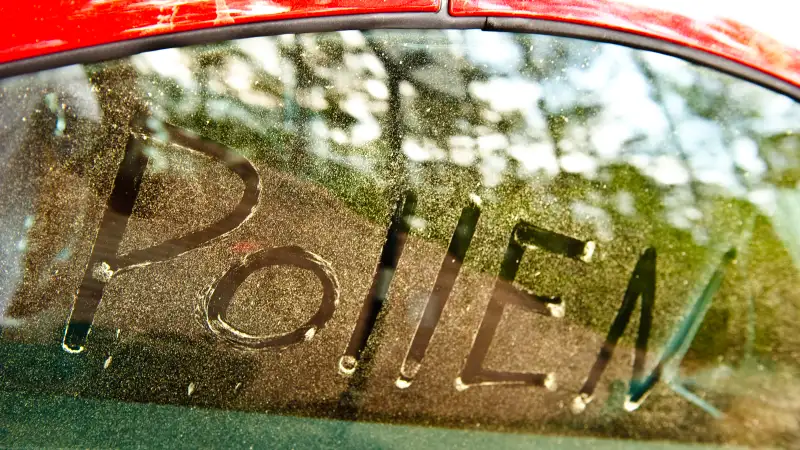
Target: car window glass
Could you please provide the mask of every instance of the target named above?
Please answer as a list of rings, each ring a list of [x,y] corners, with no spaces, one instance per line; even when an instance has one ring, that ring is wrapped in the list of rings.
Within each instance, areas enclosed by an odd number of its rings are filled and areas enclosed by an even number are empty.
[[[391,30],[274,36],[155,51],[104,63],[68,67],[0,80],[0,293],[2,389],[113,400],[452,427],[694,442],[785,445],[800,438],[799,334],[795,332],[800,306],[800,239],[796,224],[800,203],[800,106],[788,97],[725,74],[656,53],[570,38],[473,31]]]

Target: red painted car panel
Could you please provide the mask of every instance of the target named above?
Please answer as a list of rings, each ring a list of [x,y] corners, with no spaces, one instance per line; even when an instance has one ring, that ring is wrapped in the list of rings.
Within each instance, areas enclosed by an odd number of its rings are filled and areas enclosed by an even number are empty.
[[[733,20],[724,18],[706,19],[696,19],[672,12],[614,1],[602,0],[553,0],[541,1],[519,0],[451,0],[450,13],[455,16],[492,16],[521,17],[568,22],[602,27],[651,37],[706,51],[760,70],[796,85],[800,86],[800,50],[788,46],[748,26]]]
[[[397,12],[434,12],[439,10],[440,0],[79,0],[75,1],[57,0],[43,0],[7,4],[0,7],[3,13],[1,22],[5,37],[0,44],[0,63],[96,45],[155,35],[261,21],[336,15]]]
[[[6,37],[0,44],[0,63],[142,37],[237,24],[283,19],[352,14],[404,12],[436,12],[440,6],[440,0],[116,0],[45,0],[37,2],[22,2],[3,6],[3,27]],[[800,51],[750,27],[730,19],[697,19],[678,13],[618,1],[596,0],[451,0],[449,11],[453,16],[491,16],[524,17],[591,25],[655,38],[702,50],[750,66],[800,87]]]

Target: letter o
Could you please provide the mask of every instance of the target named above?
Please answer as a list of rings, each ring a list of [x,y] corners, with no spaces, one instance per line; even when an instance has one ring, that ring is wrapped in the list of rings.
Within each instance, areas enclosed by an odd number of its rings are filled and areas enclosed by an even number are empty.
[[[204,297],[202,308],[206,326],[215,336],[239,348],[255,350],[271,347],[283,347],[309,340],[330,320],[338,304],[339,292],[338,281],[331,265],[319,256],[296,246],[288,246],[262,250],[248,256],[243,263],[232,267],[224,274]],[[252,335],[237,329],[225,320],[226,313],[237,289],[252,273],[265,267],[287,265],[309,270],[314,273],[321,282],[323,289],[322,301],[317,311],[308,321],[292,332],[274,335]]]

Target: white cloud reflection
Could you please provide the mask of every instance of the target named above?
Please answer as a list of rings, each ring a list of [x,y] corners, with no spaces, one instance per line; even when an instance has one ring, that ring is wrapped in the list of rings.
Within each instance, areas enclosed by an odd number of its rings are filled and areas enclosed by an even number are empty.
[[[512,34],[448,31],[442,45],[420,46],[433,55],[432,63],[417,72],[426,75],[426,83],[460,82],[456,72],[446,66],[461,57],[489,75],[462,87],[482,106],[478,115],[484,123],[476,124],[463,119],[456,120],[458,132],[442,139],[418,134],[418,124],[406,127],[401,149],[412,163],[447,161],[460,166],[476,166],[486,188],[500,184],[509,173],[508,159],[516,161],[517,177],[554,177],[562,171],[595,180],[609,165],[630,164],[668,191],[668,219],[677,228],[688,228],[702,218],[690,186],[694,182],[719,189],[727,195],[748,198],[767,212],[771,211],[766,161],[748,132],[768,134],[798,126],[800,110],[792,100],[740,82],[733,90],[718,75],[675,58],[609,45],[540,36],[531,39],[531,48],[525,49]],[[302,45],[309,52],[321,52],[312,36],[244,39],[235,44],[251,62],[229,62],[224,78],[212,81],[220,93],[231,89],[247,104],[269,109],[280,108],[283,101],[253,88],[257,70],[279,78],[301,106],[322,114],[330,107],[326,95],[331,88],[337,95],[336,106],[355,121],[346,127],[314,128],[315,152],[333,154],[328,143],[368,148],[384,136],[390,91],[386,69],[380,59],[369,50],[364,33],[356,31],[338,32],[345,49],[340,66],[314,67],[315,75],[327,79],[326,85],[298,91],[293,66],[280,51],[281,46]],[[196,90],[192,61],[185,50],[171,49],[136,56],[133,63],[143,73],[155,73],[175,81],[188,92]],[[728,104],[756,110],[760,114],[751,117],[736,111],[717,111],[713,121],[698,114],[687,91],[699,87],[705,94],[725,97]],[[228,102],[216,100],[209,104],[211,116],[232,115],[258,130],[258,117]],[[422,99],[418,89],[428,89],[424,82],[409,80],[399,83],[400,96],[407,105]],[[627,216],[636,212],[631,193],[620,194],[608,204]],[[554,146],[552,130],[548,130],[547,116],[561,118],[560,141]],[[592,109],[592,113],[582,119],[569,115],[576,105]],[[511,116],[523,121],[502,133],[497,129]],[[525,57],[533,58],[538,67],[536,75],[526,66]],[[644,64],[659,80],[654,84],[642,70]],[[459,89],[436,89],[445,95]],[[354,160],[361,170],[370,165]],[[365,152],[365,162],[374,157]],[[390,38],[384,45],[396,45]]]

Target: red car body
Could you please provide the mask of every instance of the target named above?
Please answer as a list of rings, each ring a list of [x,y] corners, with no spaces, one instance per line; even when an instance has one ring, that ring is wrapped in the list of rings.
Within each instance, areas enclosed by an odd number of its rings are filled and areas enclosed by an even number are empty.
[[[453,0],[448,4],[439,0],[175,0],[81,0],[75,1],[46,0],[37,2],[16,2],[2,6],[5,37],[0,44],[0,63],[37,62],[36,58],[72,51],[101,49],[105,45],[161,36],[181,44],[176,38],[181,33],[256,23],[348,15],[359,26],[358,16],[403,14],[395,19],[412,19],[416,15],[446,14],[453,18],[525,18],[540,21],[572,24],[623,33],[632,37],[642,37],[695,50],[743,65],[796,87],[800,86],[800,51],[742,23],[720,16],[712,19],[691,17],[677,12],[608,0]],[[27,66],[32,70],[71,62],[67,53],[62,59]],[[402,22],[382,16],[375,27],[401,26]],[[170,40],[149,41],[147,47],[129,47],[138,50],[164,47]],[[74,62],[88,62],[84,56]],[[29,71],[17,69],[7,73]],[[601,34],[599,40],[609,39]]]

